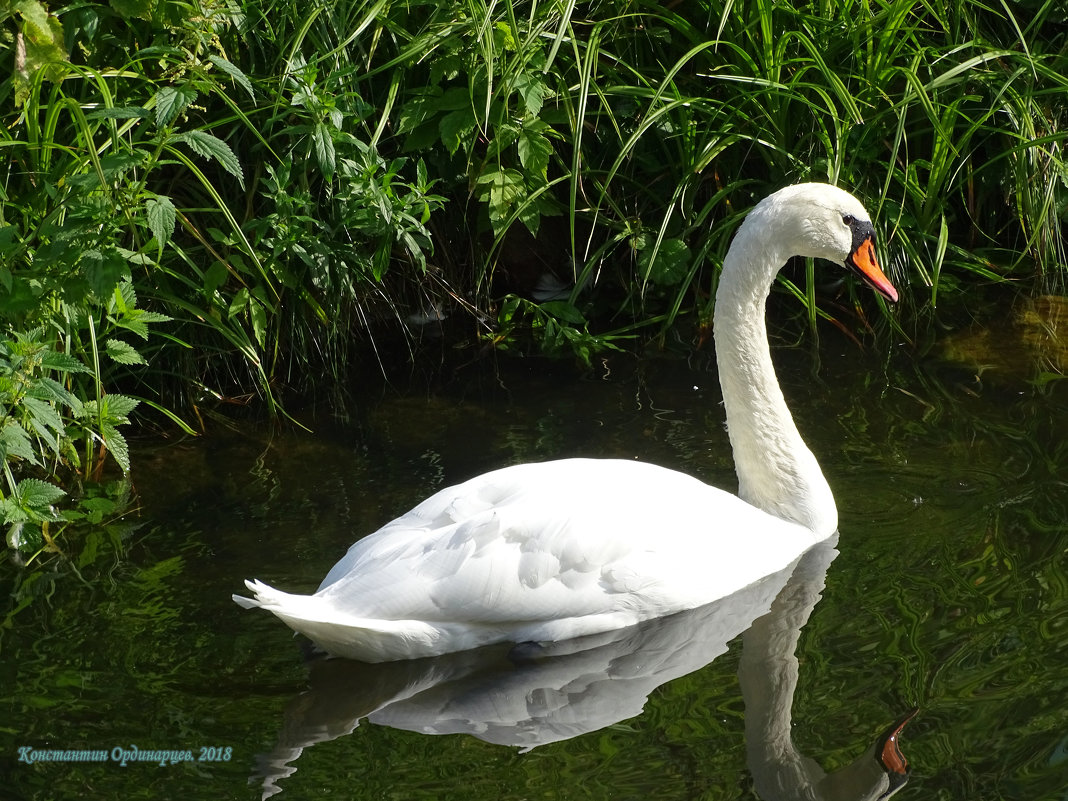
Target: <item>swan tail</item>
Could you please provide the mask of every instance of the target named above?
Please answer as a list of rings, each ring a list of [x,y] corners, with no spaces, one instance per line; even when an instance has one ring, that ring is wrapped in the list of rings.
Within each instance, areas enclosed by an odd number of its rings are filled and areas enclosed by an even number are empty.
[[[449,648],[441,648],[442,630],[431,623],[409,620],[382,620],[357,617],[340,610],[331,601],[318,596],[285,593],[257,580],[245,581],[254,598],[233,594],[232,599],[243,608],[262,608],[275,615],[294,631],[307,637],[321,649],[332,655],[370,662],[389,661],[417,656],[436,655]]]
[[[276,614],[281,613],[287,616],[303,617],[312,612],[316,606],[321,606],[321,600],[312,596],[286,593],[258,580],[246,580],[245,585],[255,596],[251,598],[235,594],[231,598],[243,608],[263,608]]]

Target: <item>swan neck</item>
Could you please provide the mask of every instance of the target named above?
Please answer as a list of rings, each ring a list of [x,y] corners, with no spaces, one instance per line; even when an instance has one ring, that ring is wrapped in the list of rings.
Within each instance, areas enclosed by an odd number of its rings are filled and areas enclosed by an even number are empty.
[[[762,204],[752,211],[739,230],[726,257],[716,295],[714,330],[717,358],[729,433],[739,482],[739,497],[771,514],[801,524],[821,539],[837,530],[837,513],[832,495],[815,458],[799,434],[779,385],[770,354],[765,318],[765,306],[774,277],[792,253],[774,244],[788,239],[775,215]]]
[[[834,798],[821,792],[827,775],[818,764],[800,752],[793,741],[792,706],[799,676],[799,664],[796,652],[802,629],[821,597],[829,564],[837,557],[836,536],[808,550],[798,562],[789,580],[779,593],[767,614],[757,619],[743,635],[743,644],[738,672],[745,708],[745,734],[748,763],[760,797],[766,801],[793,801]]]

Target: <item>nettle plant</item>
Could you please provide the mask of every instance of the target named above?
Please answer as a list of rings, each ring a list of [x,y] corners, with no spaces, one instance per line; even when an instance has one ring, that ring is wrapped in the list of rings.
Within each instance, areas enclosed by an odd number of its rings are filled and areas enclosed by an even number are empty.
[[[130,423],[130,416],[142,400],[122,394],[106,394],[101,377],[105,370],[146,363],[139,350],[129,343],[130,334],[147,342],[150,324],[169,321],[167,316],[137,308],[132,286],[126,280],[116,286],[110,299],[97,310],[57,302],[55,319],[48,325],[21,332],[10,328],[0,341],[0,514],[9,547],[32,560],[45,551],[59,551],[55,537],[74,521],[97,523],[123,511],[130,461],[129,446],[119,428]],[[113,461],[123,476],[116,482],[104,482],[106,466]],[[59,320],[69,325],[61,329]],[[84,340],[71,334],[84,334]]]
[[[6,527],[8,545],[24,555],[58,550],[55,535],[76,520],[98,523],[123,510],[122,487],[131,468],[129,448],[121,431],[140,404],[150,406],[188,432],[192,430],[159,402],[124,394],[126,386],[144,385],[146,367],[165,341],[188,350],[171,325],[166,337],[152,336],[152,327],[173,318],[152,309],[179,310],[186,321],[244,331],[249,315],[214,316],[198,302],[201,285],[195,273],[182,284],[171,279],[178,266],[198,261],[188,252],[189,243],[208,241],[189,209],[215,209],[221,226],[234,233],[243,252],[251,251],[218,188],[226,180],[243,189],[242,171],[234,152],[201,120],[205,101],[227,104],[231,86],[249,96],[252,90],[247,78],[217,51],[216,20],[182,12],[175,3],[160,5],[158,28],[170,32],[152,45],[127,51],[99,29],[122,31],[146,24],[150,8],[78,7],[60,23],[44,7],[31,1],[0,15],[0,23],[15,26],[15,39],[26,51],[10,81],[0,82],[0,96],[8,102],[6,122],[0,131],[0,301],[0,524]],[[140,305],[135,285],[152,308]],[[44,50],[39,40],[55,33]],[[68,52],[66,40],[79,45]]]

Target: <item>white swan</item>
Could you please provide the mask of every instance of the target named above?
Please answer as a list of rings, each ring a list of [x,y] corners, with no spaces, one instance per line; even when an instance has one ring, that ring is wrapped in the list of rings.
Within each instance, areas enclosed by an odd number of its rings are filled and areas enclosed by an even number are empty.
[[[830,489],[792,420],[773,371],[764,321],[765,302],[778,269],[794,255],[825,258],[849,268],[892,302],[898,295],[876,263],[873,226],[862,205],[847,192],[821,183],[785,187],[758,203],[741,226],[724,261],[716,299],[714,334],[726,415],[739,481],[738,497],[674,471],[635,461],[574,459],[507,467],[443,490],[355,544],[329,572],[314,595],[287,594],[258,581],[245,582],[256,598],[233,597],[241,606],[265,608],[330,654],[372,662],[438,655],[502,641],[556,641],[615,629],[712,602],[784,567],[837,529],[837,512]]]

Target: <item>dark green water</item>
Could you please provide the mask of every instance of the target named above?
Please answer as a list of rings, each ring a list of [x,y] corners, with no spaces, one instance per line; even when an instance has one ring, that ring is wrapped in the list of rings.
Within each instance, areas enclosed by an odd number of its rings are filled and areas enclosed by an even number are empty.
[[[920,710],[899,739],[913,772],[897,799],[1068,800],[1068,387],[983,376],[900,352],[883,359],[825,340],[817,378],[812,355],[799,349],[776,352],[785,393],[837,496],[841,517],[837,559],[787,586],[819,604],[791,600],[778,619],[800,642],[764,642],[757,628],[742,638],[746,604],[648,629],[590,654],[517,664],[501,654],[375,669],[344,663],[307,665],[298,642],[272,615],[239,609],[229,598],[251,576],[291,591],[310,591],[350,543],[440,487],[509,463],[576,455],[641,457],[731,488],[733,475],[715,375],[705,356],[693,361],[617,359],[588,376],[533,360],[469,367],[430,390],[378,394],[348,420],[308,417],[315,432],[270,434],[265,427],[220,428],[207,440],[141,447],[135,458],[142,512],[119,552],[101,532],[78,559],[83,580],[41,574],[21,590],[36,598],[0,630],[0,797],[20,799],[258,799],[264,771],[281,799],[752,799],[759,798],[746,750],[761,751],[756,705],[778,693],[793,712],[784,724],[814,777],[866,759],[864,752],[890,724],[913,708]],[[127,750],[188,749],[195,760],[178,764],[24,762],[18,748]],[[518,705],[528,710],[557,709],[552,736],[530,720],[519,734],[498,724]],[[785,797],[810,797],[800,775],[787,772]],[[530,750],[487,742],[548,739],[583,732]],[[7,564],[0,571],[5,598],[13,590],[20,571]],[[784,665],[797,674],[771,690],[761,684]],[[664,683],[643,678],[652,663],[663,672]],[[471,709],[497,713],[478,726]],[[738,680],[739,666],[749,678],[746,700]],[[601,681],[610,661],[614,681]]]

